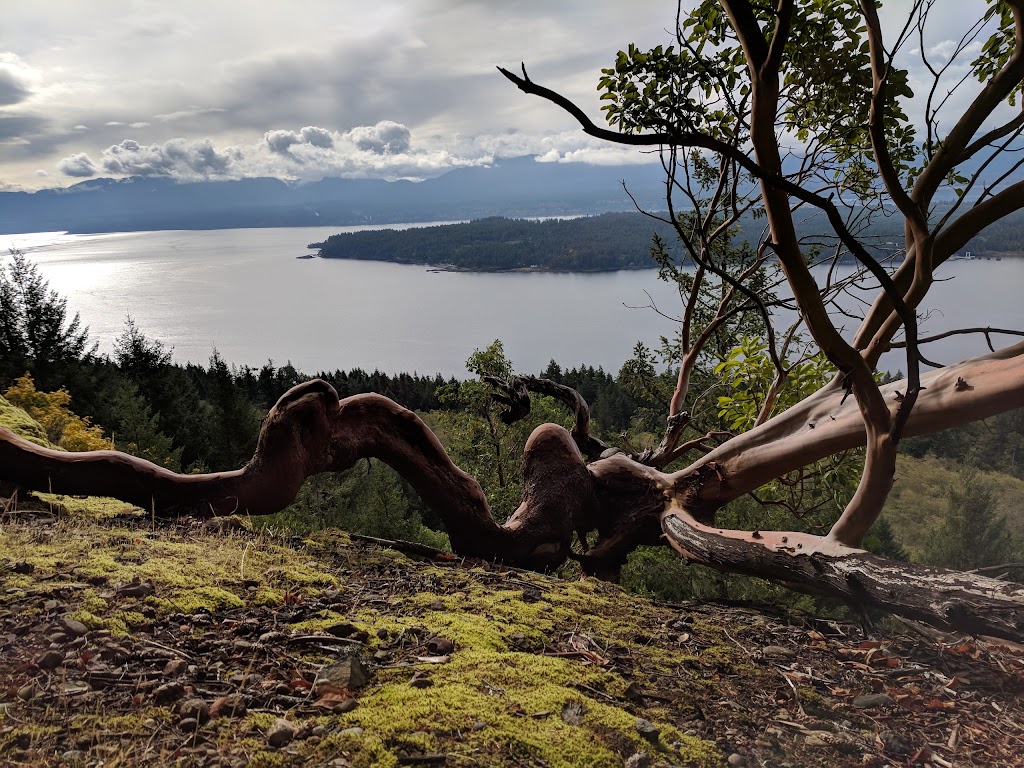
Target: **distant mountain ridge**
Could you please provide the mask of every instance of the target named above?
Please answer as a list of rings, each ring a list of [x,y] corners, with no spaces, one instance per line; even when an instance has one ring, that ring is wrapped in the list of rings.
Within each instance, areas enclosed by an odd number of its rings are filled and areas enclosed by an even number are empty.
[[[332,178],[304,184],[288,183],[275,178],[179,183],[164,177],[101,178],[82,182],[66,189],[0,193],[0,234],[46,231],[91,232],[345,225],[467,219],[496,215],[515,216],[541,216],[590,214],[633,209],[633,204],[623,188],[623,180],[640,204],[663,208],[663,171],[660,165],[596,166],[579,163],[538,163],[532,155],[499,161],[488,167],[461,168],[422,182]]]

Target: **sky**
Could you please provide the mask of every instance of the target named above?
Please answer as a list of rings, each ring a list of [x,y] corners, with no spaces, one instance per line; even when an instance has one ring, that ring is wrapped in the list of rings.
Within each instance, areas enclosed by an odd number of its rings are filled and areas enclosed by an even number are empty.
[[[0,190],[67,186],[94,177],[157,175],[183,180],[261,176],[310,181],[325,176],[427,178],[457,167],[492,163],[498,158],[534,154],[547,161],[617,164],[652,161],[651,155],[586,138],[572,119],[550,103],[521,93],[494,69],[498,65],[514,69],[524,61],[532,79],[570,97],[598,122],[602,119],[596,86],[600,69],[612,63],[616,52],[634,41],[641,49],[669,43],[676,5],[671,1],[515,0],[358,0],[247,0],[159,0],[0,0]],[[958,15],[939,13],[927,45],[938,55],[961,26],[964,1],[938,0],[938,7],[958,8]],[[909,0],[895,0],[896,11]]]

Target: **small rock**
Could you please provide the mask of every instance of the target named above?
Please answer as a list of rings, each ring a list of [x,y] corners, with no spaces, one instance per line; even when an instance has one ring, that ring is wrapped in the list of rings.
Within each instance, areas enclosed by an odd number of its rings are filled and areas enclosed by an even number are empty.
[[[50,671],[55,669],[63,663],[64,659],[64,654],[56,650],[49,650],[37,658],[34,663],[39,668],[45,670]]]
[[[79,621],[65,617],[64,616],[59,623],[66,633],[73,637],[80,637],[86,635],[88,631],[86,625]]]
[[[325,736],[328,732],[328,728],[323,725],[317,725],[312,729],[311,736],[314,737],[321,737]]]
[[[349,727],[351,728],[344,729],[339,732],[339,735],[344,736],[358,736],[363,734],[364,730],[360,727]]]
[[[225,716],[226,717],[241,717],[245,715],[247,710],[246,706],[241,697],[234,695],[227,695],[219,697],[215,700],[210,708],[209,713],[211,717]]]
[[[536,588],[526,588],[522,593],[521,597],[524,602],[533,603],[541,601],[543,598],[542,592]]]
[[[421,689],[433,686],[434,684],[433,680],[419,672],[416,672],[413,676],[409,683],[410,687]]]
[[[852,701],[855,708],[862,709],[866,709],[887,706],[894,704],[894,700],[886,694],[870,694],[859,696]]]
[[[625,763],[625,768],[651,768],[652,760],[649,754],[643,751],[641,751],[634,754],[627,759]]]
[[[379,650],[373,653],[372,658],[376,661],[380,662],[387,661],[391,655],[389,651],[383,650]]]
[[[181,730],[187,733],[195,732],[199,727],[199,721],[195,718],[187,717],[180,720],[178,725]]]
[[[360,642],[366,642],[369,638],[368,632],[346,622],[342,622],[331,626],[324,629],[327,633],[340,638],[356,640]]]
[[[294,737],[296,731],[296,727],[284,718],[278,718],[267,730],[265,734],[267,739],[268,744],[272,747],[279,748],[285,746],[291,742]]]
[[[348,698],[332,707],[332,712],[336,714],[343,714],[354,710],[359,705],[355,698]]]
[[[203,700],[199,698],[192,698],[184,701],[179,705],[178,710],[179,715],[184,719],[192,718],[196,720],[201,724],[208,722],[210,718],[210,712],[209,705]]]
[[[156,688],[153,692],[153,698],[155,703],[160,704],[165,704],[178,700],[184,693],[184,686],[179,682],[170,682]]]
[[[473,723],[472,728],[473,731],[479,731],[484,729],[488,727],[489,723],[482,721],[478,721]]]
[[[884,731],[879,735],[883,745],[884,751],[889,754],[898,756],[907,755],[914,751],[914,745],[907,737],[899,733],[892,731]]]
[[[120,585],[115,588],[115,594],[125,597],[134,598],[139,598],[148,596],[154,593],[155,589],[151,581],[143,582],[135,579],[132,583]]]
[[[30,574],[35,570],[35,566],[31,563],[23,561],[13,563],[10,568],[13,573],[24,575]]]
[[[445,611],[446,607],[445,603],[441,600],[435,600],[429,606],[430,610],[435,611]]]
[[[351,690],[364,686],[370,681],[370,672],[357,653],[353,653],[341,661],[323,668],[317,674],[315,686],[319,686],[327,684]]]
[[[187,669],[188,663],[182,659],[173,659],[168,661],[164,667],[162,674],[166,677],[173,677],[184,673]]]
[[[741,768],[746,765],[746,760],[744,756],[738,753],[733,753],[728,756],[727,762],[730,768]]]
[[[796,657],[796,653],[790,649],[782,646],[774,645],[769,645],[762,648],[762,654],[767,658],[772,658],[791,659]]]
[[[627,685],[623,695],[630,701],[638,704],[643,702],[644,698],[641,688],[634,680]]]
[[[427,650],[433,655],[438,656],[447,655],[453,652],[455,648],[454,642],[446,638],[436,636],[426,641]]]
[[[389,632],[386,628],[382,628],[377,630],[376,635],[378,639],[383,640],[387,640],[389,637]]]
[[[18,689],[17,696],[18,698],[24,701],[29,701],[41,694],[34,684],[30,683]]]
[[[660,735],[660,730],[652,723],[648,720],[643,718],[637,718],[635,722],[635,727],[638,733],[645,739],[652,742],[656,742]]]

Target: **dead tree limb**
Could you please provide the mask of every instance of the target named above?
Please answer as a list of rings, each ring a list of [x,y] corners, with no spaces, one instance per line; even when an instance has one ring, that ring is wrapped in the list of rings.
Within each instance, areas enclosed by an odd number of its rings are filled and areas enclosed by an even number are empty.
[[[802,592],[837,598],[859,609],[878,608],[946,630],[1011,639],[1024,636],[1024,586],[974,574],[895,561],[855,549],[842,548],[826,539],[799,533],[722,531],[700,524],[681,509],[666,513],[663,524],[668,541],[685,559],[721,570],[764,578]]]

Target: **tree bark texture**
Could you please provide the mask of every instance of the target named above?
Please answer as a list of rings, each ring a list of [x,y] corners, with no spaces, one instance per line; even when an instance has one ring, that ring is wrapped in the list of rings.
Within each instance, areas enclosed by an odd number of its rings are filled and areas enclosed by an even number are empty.
[[[631,551],[641,544],[658,544],[664,531],[687,558],[737,572],[755,573],[806,591],[822,591],[857,603],[872,604],[944,627],[1021,639],[1022,593],[992,579],[884,561],[819,537],[795,534],[815,556],[810,562],[768,549],[751,534],[732,532],[754,548],[738,549],[734,538],[706,536],[718,507],[768,480],[835,452],[863,444],[864,428],[854,403],[844,402],[842,388],[832,386],[679,471],[669,474],[617,454],[586,465],[572,435],[559,425],[545,424],[533,431],[524,450],[522,504],[508,521],[500,525],[493,517],[479,483],[452,463],[437,439],[415,414],[381,395],[367,394],[341,399],[328,383],[314,379],[288,391],[267,415],[253,458],[240,470],[202,475],[179,475],[143,460],[114,451],[71,453],[40,447],[0,428],[0,479],[30,490],[115,497],[165,516],[263,515],[279,511],[294,499],[305,479],[320,472],[345,470],[364,458],[378,458],[398,471],[445,523],[454,552],[535,569],[553,568],[574,557],[595,575],[613,576]],[[1024,405],[1024,358],[1002,352],[933,373],[907,426],[911,433],[931,431]],[[573,537],[597,530],[596,544],[581,555],[572,551]],[[962,591],[963,599],[938,599],[922,590],[941,581],[950,592]],[[701,533],[698,544],[682,535],[680,525]],[[898,382],[884,389],[895,403]]]

